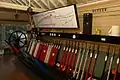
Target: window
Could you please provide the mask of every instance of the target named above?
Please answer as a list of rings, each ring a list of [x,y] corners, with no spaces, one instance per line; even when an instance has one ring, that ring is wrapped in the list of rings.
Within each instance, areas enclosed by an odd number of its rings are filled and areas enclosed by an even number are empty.
[[[19,24],[0,24],[0,44],[2,43],[4,46],[4,40],[7,40],[11,34],[13,32],[17,30],[19,30],[25,32],[26,32],[28,26],[26,25],[28,24],[21,24],[23,25]],[[2,46],[0,46],[0,47],[1,47]]]

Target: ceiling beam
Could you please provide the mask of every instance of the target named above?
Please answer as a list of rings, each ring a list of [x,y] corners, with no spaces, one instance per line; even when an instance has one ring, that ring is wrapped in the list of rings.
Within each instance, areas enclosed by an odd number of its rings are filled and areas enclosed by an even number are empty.
[[[25,5],[20,1],[22,0],[15,0],[21,5]]]
[[[66,6],[65,2],[62,0],[58,0],[58,2],[59,2],[64,6]]]
[[[18,4],[15,0],[11,0],[14,4]]]
[[[21,0],[22,3],[25,4],[26,7],[28,5],[26,1],[25,0]]]
[[[28,0],[21,0],[22,3],[23,1],[23,5],[24,3],[26,7],[27,6],[30,4],[26,1]]]
[[[45,1],[46,0],[40,0],[46,7],[50,9],[48,5]]]
[[[31,3],[31,4],[33,7],[37,7],[32,1],[34,0],[32,0]]]
[[[58,7],[53,0],[49,0],[54,6],[55,8],[59,8]]]
[[[39,4],[37,0],[33,0],[39,7],[44,9],[44,7]]]
[[[47,2],[49,9],[52,9],[50,5],[50,1],[48,0],[47,1]]]
[[[27,0],[25,1],[27,2],[29,7],[32,7],[30,6],[35,7],[37,6],[34,4],[33,4],[32,0],[31,1]],[[29,5],[29,3],[30,3],[30,4]]]
[[[19,10],[26,11],[28,8],[28,6],[24,6],[10,3],[2,2],[0,2],[0,8],[15,9],[16,11],[16,9]],[[46,9],[36,8],[32,7],[34,13],[35,12],[39,12],[46,11]]]
[[[92,5],[106,3],[104,2],[114,1],[112,0],[101,0],[99,1],[93,2],[85,4],[79,5],[81,4],[77,4],[77,7],[83,7]]]

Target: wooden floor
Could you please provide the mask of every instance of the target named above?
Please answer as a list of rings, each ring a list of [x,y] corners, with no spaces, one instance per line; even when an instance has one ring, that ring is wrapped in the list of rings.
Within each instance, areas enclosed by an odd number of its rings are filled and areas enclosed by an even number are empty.
[[[30,80],[30,78],[24,73],[20,71],[16,71],[18,70],[15,71],[12,73],[11,74],[8,78],[8,80]]]
[[[18,58],[12,55],[8,55],[10,56],[6,56],[0,57],[0,80],[41,80],[39,76],[36,75],[26,67],[20,62],[18,61],[20,60],[16,59]]]

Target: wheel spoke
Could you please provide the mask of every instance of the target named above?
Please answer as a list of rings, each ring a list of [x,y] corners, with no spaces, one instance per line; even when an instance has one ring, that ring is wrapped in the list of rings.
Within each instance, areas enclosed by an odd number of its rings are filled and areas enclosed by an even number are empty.
[[[17,38],[21,38],[22,34],[22,32],[19,37]]]
[[[19,34],[20,33],[16,32],[17,40],[19,37],[18,33]]]
[[[16,31],[12,33],[9,38],[9,42],[12,44],[21,48],[22,46],[23,48],[25,44],[27,39],[25,38],[27,38],[25,34],[20,31],[21,32],[18,31]]]
[[[20,44],[19,42],[20,47],[24,46],[24,44],[20,42]]]
[[[19,44],[20,48],[21,47],[25,44],[21,43],[23,44]]]
[[[13,36],[16,38],[14,39],[17,39],[17,34],[15,32]]]
[[[27,39],[25,38],[19,38],[22,40]]]
[[[20,42],[24,44],[23,40],[22,42],[21,40]]]

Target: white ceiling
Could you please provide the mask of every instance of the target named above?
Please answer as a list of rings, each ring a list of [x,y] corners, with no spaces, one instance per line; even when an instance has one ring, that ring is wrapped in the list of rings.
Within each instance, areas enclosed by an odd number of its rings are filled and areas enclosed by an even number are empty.
[[[65,6],[72,4],[87,3],[88,2],[101,1],[99,0],[0,0],[0,7],[9,8],[20,10],[26,10],[30,5],[32,7],[34,12],[39,12],[51,9],[53,9]]]
[[[35,12],[39,12],[50,9],[58,8],[63,6],[67,6],[67,1],[69,0],[0,0],[0,5],[1,3],[0,7],[2,7],[2,6],[6,8],[18,9],[19,11],[22,7],[23,9],[21,10],[24,10],[29,7],[29,6],[33,8]]]
[[[11,20],[16,21],[15,17],[16,11],[17,9],[19,16],[17,20],[22,22],[26,22],[28,21],[28,17],[26,13],[26,9],[27,10],[29,6],[31,6],[34,12],[40,12],[48,10],[57,8],[65,6],[72,4],[77,4],[77,6],[83,4],[87,3],[85,2],[89,2],[93,1],[91,2],[97,1],[101,1],[99,0],[0,0],[0,22],[3,21],[7,21]],[[106,0],[100,0],[103,1],[108,1]],[[24,12],[19,12],[22,10]]]

